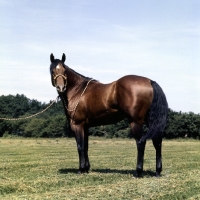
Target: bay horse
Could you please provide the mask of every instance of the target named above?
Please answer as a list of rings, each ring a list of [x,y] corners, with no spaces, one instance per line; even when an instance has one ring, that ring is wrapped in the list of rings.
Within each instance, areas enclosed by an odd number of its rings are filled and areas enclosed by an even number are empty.
[[[79,168],[78,173],[83,173],[88,172],[90,168],[90,164],[88,156],[88,129],[93,126],[104,125],[115,123],[127,117],[131,128],[131,131],[136,141],[137,149],[137,163],[135,176],[140,177],[143,171],[144,152],[147,139],[152,139],[156,152],[156,176],[159,176],[162,170],[162,156],[161,152],[163,132],[167,121],[168,105],[165,95],[162,89],[156,82],[144,77],[133,75],[128,75],[108,84],[103,84],[97,81],[84,76],[74,71],[65,64],[66,57],[64,53],[61,60],[54,58],[53,54],[50,55],[50,69],[52,85],[56,88],[63,104],[66,116],[74,133],[76,141],[79,158]],[[148,129],[146,133],[143,132],[143,123],[147,124]]]

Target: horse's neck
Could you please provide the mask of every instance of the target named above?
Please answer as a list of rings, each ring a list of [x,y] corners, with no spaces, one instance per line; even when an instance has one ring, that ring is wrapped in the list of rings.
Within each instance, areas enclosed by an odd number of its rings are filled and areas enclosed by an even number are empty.
[[[86,80],[78,74],[77,74],[73,71],[69,69],[71,68],[68,68],[67,71],[67,97],[68,99],[72,98],[73,95],[78,92],[80,85]]]

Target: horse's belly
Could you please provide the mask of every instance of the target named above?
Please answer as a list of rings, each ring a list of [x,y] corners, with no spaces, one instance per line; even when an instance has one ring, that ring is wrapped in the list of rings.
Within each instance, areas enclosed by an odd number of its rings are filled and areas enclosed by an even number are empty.
[[[116,111],[118,112],[113,112],[107,111],[107,112],[103,114],[93,118],[89,118],[88,121],[88,125],[91,126],[95,126],[104,125],[113,124],[118,122],[122,120],[126,117],[122,112]]]

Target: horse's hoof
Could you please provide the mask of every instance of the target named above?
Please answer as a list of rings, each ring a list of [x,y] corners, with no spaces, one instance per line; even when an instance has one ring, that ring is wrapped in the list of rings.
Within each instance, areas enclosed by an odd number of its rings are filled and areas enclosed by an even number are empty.
[[[86,173],[89,173],[89,170],[91,169],[87,168],[85,170]]]
[[[83,174],[82,173],[80,169],[77,173],[79,175]]]
[[[78,172],[78,174],[80,174],[89,173],[89,169],[80,169]]]
[[[79,169],[78,172],[78,174],[84,174],[85,173],[85,169]]]
[[[156,178],[162,177],[161,176],[160,172],[156,172],[155,175]]]
[[[142,177],[142,173],[140,173],[136,172],[133,176],[133,178],[141,178]]]
[[[139,177],[138,176],[134,174],[132,177],[134,179],[138,179]]]
[[[137,168],[134,175],[135,178],[139,178],[142,177],[143,169],[139,168]]]

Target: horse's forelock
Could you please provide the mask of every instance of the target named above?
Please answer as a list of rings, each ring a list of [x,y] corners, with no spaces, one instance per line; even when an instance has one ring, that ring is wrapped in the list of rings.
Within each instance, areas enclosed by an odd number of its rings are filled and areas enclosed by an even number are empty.
[[[55,68],[56,68],[58,64],[61,64],[66,70],[67,67],[61,60],[57,59],[55,59],[54,62],[51,63],[50,68],[50,72]]]

